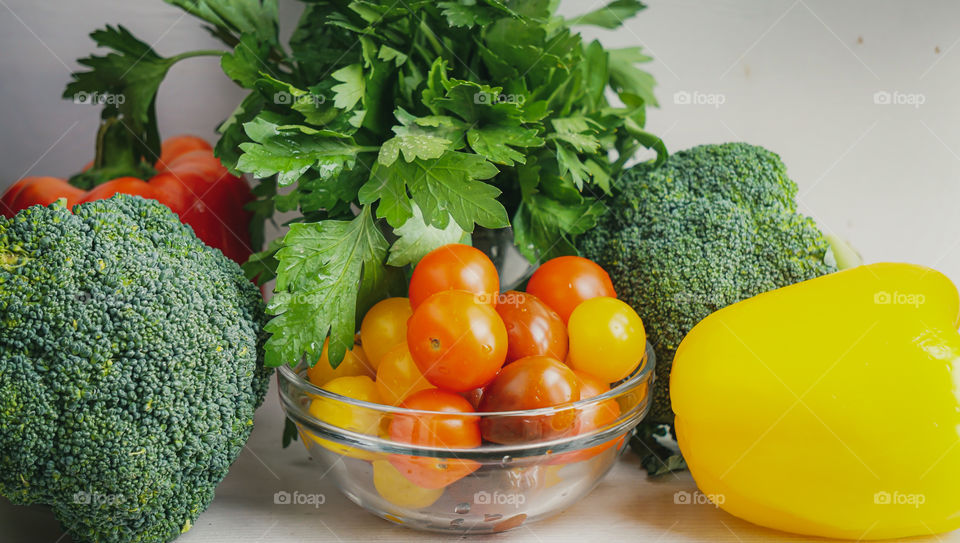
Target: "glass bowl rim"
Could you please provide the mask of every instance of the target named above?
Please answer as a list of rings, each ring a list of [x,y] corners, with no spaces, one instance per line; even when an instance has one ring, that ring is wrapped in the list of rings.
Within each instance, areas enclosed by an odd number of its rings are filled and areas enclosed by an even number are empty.
[[[440,411],[417,410],[355,399],[322,389],[300,375],[296,369],[302,367],[302,362],[294,367],[284,365],[278,368],[278,379],[283,378],[295,386],[314,396],[378,412],[408,415],[440,415],[484,418],[545,416],[572,409],[582,409],[618,397],[635,389],[645,383],[648,376],[655,371],[656,357],[651,343],[647,340],[645,352],[640,363],[632,373],[602,394],[588,398],[553,406],[527,410],[497,411],[477,411],[466,413],[455,413]],[[285,395],[281,386],[280,395]]]
[[[280,385],[279,395],[286,417],[298,425],[302,439],[331,440],[350,447],[355,447],[372,452],[420,457],[455,458],[483,462],[503,462],[505,458],[529,458],[580,450],[621,438],[641,421],[651,407],[655,374],[655,355],[651,345],[647,343],[644,363],[636,369],[632,375],[604,394],[583,400],[541,409],[517,411],[457,413],[413,410],[350,399],[321,389],[310,383],[289,366],[285,366],[278,374]],[[291,394],[290,387],[337,401],[342,397],[349,404],[384,414],[389,413],[403,415],[434,415],[462,417],[476,417],[479,422],[488,417],[503,417],[524,418],[534,416],[548,416],[562,410],[582,409],[598,403],[634,393],[642,387],[648,387],[646,395],[608,424],[583,433],[557,436],[548,439],[508,444],[486,443],[474,448],[433,447],[396,441],[384,435],[360,433],[330,424],[313,416],[306,407]],[[313,436],[302,435],[303,430],[309,431]]]

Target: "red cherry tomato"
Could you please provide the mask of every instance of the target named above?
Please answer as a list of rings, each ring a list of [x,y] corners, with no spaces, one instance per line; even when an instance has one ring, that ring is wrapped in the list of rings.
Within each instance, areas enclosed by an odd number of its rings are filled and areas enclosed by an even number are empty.
[[[492,305],[496,304],[496,296],[499,291],[499,280],[498,273],[493,263],[483,252],[468,245],[450,244],[435,249],[422,258],[414,270],[409,287],[409,298],[411,306],[414,310],[432,294],[446,290],[462,290],[476,294],[480,301]]]
[[[504,367],[495,380],[486,387],[480,402],[480,412],[527,410],[555,406],[577,401],[580,397],[580,384],[578,378],[569,367],[557,360],[546,356],[531,356],[516,361]],[[520,418],[515,416],[485,418],[481,423],[481,430],[484,438],[495,443],[510,444],[527,442],[559,437],[574,430],[576,412],[570,408],[553,414]]]
[[[568,342],[566,327],[558,314],[532,294],[513,291],[508,291],[499,296],[496,310],[503,320],[507,330],[508,344],[506,363],[529,356],[540,355],[549,356],[558,360],[564,360],[567,354]]]
[[[602,267],[587,259],[575,256],[565,256],[552,259],[540,266],[532,275],[527,286],[527,292],[536,296],[559,314],[565,325],[576,306],[587,299],[603,296],[616,298],[616,294],[609,275]]]
[[[435,386],[455,392],[463,392],[485,385],[493,379],[504,363],[507,347],[507,332],[502,320],[491,305],[479,303],[473,293],[457,290],[446,290],[434,294],[418,306],[408,321],[407,341],[410,353],[425,378]]]
[[[400,406],[412,410],[441,412],[450,414],[395,414],[389,426],[389,435],[393,441],[428,447],[444,447],[458,449],[479,447],[482,441],[476,417],[461,415],[475,412],[468,401],[456,394],[436,389],[428,389],[412,394]],[[394,454],[389,457],[390,463],[411,482],[421,487],[433,489],[442,488],[468,475],[480,467],[475,461],[452,458],[437,458]]]
[[[575,434],[583,434],[606,426],[617,420],[621,413],[619,405],[615,399],[611,398],[577,410],[574,430]],[[622,442],[624,438],[619,438],[585,449],[561,454],[554,457],[548,464],[565,464],[583,461],[593,458],[602,452]],[[574,370],[580,384],[581,400],[595,397],[610,390],[609,385],[591,375]]]
[[[618,403],[613,397],[603,401],[578,410],[576,428],[578,434],[604,427],[617,419],[621,411]],[[610,386],[595,377],[579,371],[574,371],[580,381],[581,389],[581,400],[595,397],[610,391]],[[602,449],[608,448],[610,444],[598,446]]]
[[[479,409],[480,402],[483,395],[484,389],[481,387],[480,387],[464,392],[458,393],[463,397],[475,408],[473,409]]]

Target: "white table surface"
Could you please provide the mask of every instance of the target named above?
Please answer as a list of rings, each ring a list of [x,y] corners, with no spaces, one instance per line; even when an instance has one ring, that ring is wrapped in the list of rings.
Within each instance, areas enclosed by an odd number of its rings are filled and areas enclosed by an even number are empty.
[[[839,3],[826,0],[650,0],[651,8],[619,31],[587,30],[584,34],[614,48],[640,44],[657,59],[649,68],[658,78],[661,108],[650,112],[648,126],[675,150],[702,143],[744,139],[780,153],[800,188],[800,206],[824,227],[852,241],[869,261],[909,261],[934,266],[960,282],[960,221],[956,210],[960,197],[960,26],[960,4],[946,0],[851,0]],[[58,99],[75,59],[91,51],[87,32],[108,22],[126,24],[164,54],[213,45],[194,21],[158,0],[50,0],[0,0],[0,124],[7,129],[0,131],[0,188],[25,175],[70,175],[90,157],[97,112]],[[213,504],[181,542],[432,541],[450,538],[413,532],[371,516],[343,498],[330,483],[316,479],[318,472],[299,443],[284,451],[279,446],[282,420],[275,389],[258,415],[253,437],[219,490]],[[696,488],[687,473],[650,481],[629,452],[590,497],[552,519],[488,538],[499,541],[748,541],[809,540],[754,527],[708,505],[675,505],[674,492]],[[212,128],[232,110],[240,95],[209,58],[176,66],[159,96],[161,129],[165,135],[187,132],[214,138]],[[52,515],[41,507],[14,507],[0,498],[0,543],[66,543]],[[321,492],[327,497],[323,507],[273,505],[273,493],[279,490]],[[875,103],[876,92],[923,97],[921,106]],[[595,0],[564,0],[560,9],[567,14],[583,12],[601,3]],[[684,104],[683,93],[723,99],[719,106]],[[296,20],[296,2],[280,0],[285,21]],[[930,540],[960,541],[960,532]]]
[[[451,535],[416,532],[373,516],[343,497],[331,480],[322,480],[320,464],[310,459],[300,441],[281,449],[282,414],[275,384],[259,413],[251,439],[219,489],[212,505],[189,532],[178,539],[177,543],[203,543],[410,542],[446,541],[463,538]],[[640,465],[638,457],[628,450],[610,473],[587,498],[554,517],[501,534],[465,536],[473,541],[553,543],[558,542],[680,541],[735,542],[802,541],[812,540],[754,526],[708,504],[677,504],[673,498],[677,491],[695,492],[696,487],[688,472],[669,474],[651,481]],[[62,534],[51,512],[40,507],[16,507],[0,499],[0,543],[70,543],[70,539]],[[274,504],[274,493],[278,491],[324,494],[325,502],[319,506]],[[937,538],[922,538],[917,540],[960,542],[960,531]]]

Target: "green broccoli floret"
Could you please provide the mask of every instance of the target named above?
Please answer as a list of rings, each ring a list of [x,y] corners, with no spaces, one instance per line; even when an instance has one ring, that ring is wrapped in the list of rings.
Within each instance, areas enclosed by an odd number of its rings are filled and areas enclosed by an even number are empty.
[[[726,306],[758,294],[835,271],[825,260],[829,244],[812,219],[798,213],[795,198],[798,186],[786,176],[786,168],[777,155],[762,148],[742,143],[700,146],[674,154],[659,168],[646,163],[630,168],[618,182],[609,210],[597,227],[577,240],[582,254],[600,264],[610,274],[619,298],[631,304],[641,317],[657,356],[655,395],[649,421],[671,424],[673,419],[668,390],[671,363],[682,338],[703,318]]]
[[[78,206],[71,212],[61,205],[34,206],[0,222],[0,493],[16,504],[48,504],[67,531],[77,542],[168,542],[188,529],[214,498],[214,490],[240,452],[251,432],[255,410],[264,398],[270,373],[262,364],[264,306],[259,290],[245,278],[239,266],[202,242],[169,209],[153,201],[124,195]]]

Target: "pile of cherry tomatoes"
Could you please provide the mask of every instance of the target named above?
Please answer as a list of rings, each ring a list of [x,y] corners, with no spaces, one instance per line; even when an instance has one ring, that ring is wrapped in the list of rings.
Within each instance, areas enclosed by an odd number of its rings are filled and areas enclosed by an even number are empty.
[[[621,410],[615,399],[574,409],[556,409],[537,416],[462,416],[468,413],[531,410],[565,405],[605,393],[611,385],[631,375],[642,362],[647,339],[641,319],[630,306],[618,299],[608,274],[591,260],[572,256],[553,258],[532,274],[525,292],[500,291],[498,272],[488,256],[468,245],[453,244],[440,247],[424,257],[414,269],[409,286],[409,298],[388,298],[376,304],[364,316],[356,343],[336,369],[330,368],[325,348],[319,361],[307,373],[310,382],[328,391],[354,399],[432,413],[396,413],[383,421],[377,411],[319,397],[310,405],[310,414],[335,426],[417,446],[459,449],[479,447],[482,443],[521,444],[579,434],[607,426],[618,418]],[[324,446],[346,456],[374,461],[374,479],[391,479],[393,488],[408,484],[424,489],[441,489],[479,468],[470,460],[391,455],[385,461],[372,453],[314,438]],[[586,460],[614,444],[558,455],[553,461],[567,463]]]

